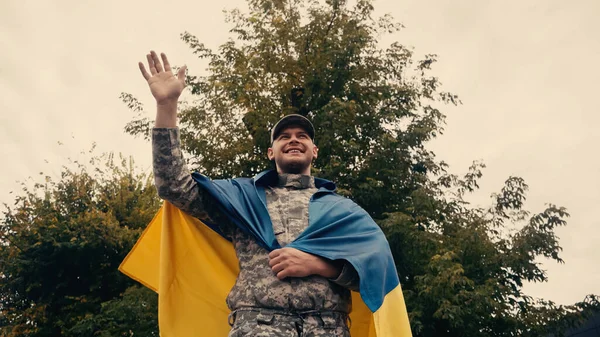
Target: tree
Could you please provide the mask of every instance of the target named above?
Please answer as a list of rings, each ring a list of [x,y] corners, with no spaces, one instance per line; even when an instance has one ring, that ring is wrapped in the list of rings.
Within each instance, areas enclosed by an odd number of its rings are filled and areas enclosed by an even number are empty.
[[[522,293],[523,282],[547,282],[547,276],[536,258],[543,257],[562,263],[559,253],[561,249],[554,231],[556,227],[565,225],[568,214],[564,208],[549,204],[543,212],[532,215],[523,208],[528,187],[520,177],[509,177],[501,192],[493,195],[493,204],[488,208],[473,208],[464,199],[465,194],[474,191],[483,166],[475,163],[464,178],[445,174],[430,182],[423,190],[413,194],[415,205],[414,213],[421,217],[420,221],[413,216],[400,212],[392,214],[381,223],[389,238],[394,254],[401,261],[398,265],[399,274],[404,276],[403,285],[412,317],[411,323],[418,336],[545,336],[552,332],[559,335],[568,328],[578,324],[600,307],[596,296],[590,295],[582,302],[567,306],[557,306],[552,302],[533,298]]]
[[[157,336],[157,296],[151,291],[137,284],[120,273],[117,268],[159,207],[159,201],[148,175],[136,173],[132,160],[112,155],[91,158],[92,171],[76,161],[74,170],[64,167],[59,182],[46,175],[44,183],[37,183],[32,187],[23,184],[22,194],[17,196],[13,206],[6,205],[0,225],[0,310],[0,336],[48,336]]]
[[[215,178],[255,174],[270,165],[265,155],[269,142],[269,130],[280,117],[292,111],[307,115],[315,122],[320,157],[315,164],[316,173],[325,178],[334,178],[345,194],[354,198],[378,219],[385,213],[407,208],[407,197],[427,180],[426,173],[437,174],[442,168],[423,144],[440,132],[444,117],[434,105],[439,102],[457,104],[459,98],[449,93],[437,91],[439,81],[426,73],[435,59],[435,54],[414,63],[410,49],[396,43],[383,50],[378,47],[377,35],[399,30],[400,26],[386,16],[375,21],[370,19],[373,9],[371,1],[359,1],[354,8],[348,9],[344,1],[328,1],[324,7],[317,1],[282,1],[260,0],[249,1],[250,13],[244,14],[238,10],[231,11],[228,17],[237,38],[222,45],[217,54],[207,48],[194,36],[186,32],[181,37],[199,57],[209,59],[209,76],[190,76],[188,82],[195,99],[194,104],[181,113],[182,142],[192,166]],[[140,117],[126,126],[128,132],[147,136],[152,122]],[[142,106],[130,95],[123,94],[125,102],[139,112]]]
[[[510,177],[489,208],[473,208],[464,197],[477,189],[484,165],[475,162],[465,177],[450,174],[446,164],[437,160],[425,144],[443,132],[444,114],[438,109],[445,104],[461,104],[456,95],[440,90],[440,81],[429,72],[437,57],[430,54],[416,61],[410,49],[397,42],[383,48],[377,43],[380,35],[397,32],[402,27],[389,16],[374,18],[372,0],[360,0],[352,7],[344,0],[309,1],[291,0],[248,0],[249,11],[232,10],[226,18],[232,25],[232,38],[213,52],[187,31],[180,36],[196,55],[209,61],[208,75],[188,77],[192,99],[179,115],[182,143],[191,166],[214,178],[252,175],[271,165],[265,155],[269,142],[269,130],[280,117],[291,112],[306,115],[314,121],[320,154],[314,166],[315,175],[337,181],[339,192],[358,202],[374,217],[387,234],[395,256],[415,336],[539,336],[548,331],[558,331],[562,324],[575,324],[588,312],[599,306],[595,295],[571,306],[557,306],[550,302],[531,298],[522,292],[523,281],[545,282],[548,278],[536,258],[545,257],[561,263],[559,243],[553,229],[566,224],[567,210],[554,205],[534,215],[524,209],[527,186],[519,177]],[[130,134],[149,137],[151,121],[143,116],[143,106],[131,95],[123,94],[121,99],[140,115],[125,127]]]

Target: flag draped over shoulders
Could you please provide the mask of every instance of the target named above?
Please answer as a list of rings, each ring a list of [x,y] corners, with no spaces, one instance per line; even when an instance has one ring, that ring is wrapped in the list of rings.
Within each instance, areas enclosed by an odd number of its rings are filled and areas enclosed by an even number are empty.
[[[229,312],[225,300],[236,279],[239,269],[233,246],[215,230],[214,224],[205,223],[184,213],[166,201],[163,206],[121,265],[119,270],[159,293],[159,325],[162,337],[213,336],[227,336],[229,330],[228,317]],[[385,236],[365,211],[350,200],[334,193],[335,185],[328,181],[315,178],[316,187],[320,189],[309,201],[309,227],[287,246],[333,260],[345,260],[352,264],[360,277],[360,293],[352,293],[353,304],[351,333],[352,337],[411,337],[407,312],[392,256]],[[237,227],[253,236],[258,243],[269,251],[280,247],[275,237],[266,206],[264,187],[277,174],[268,170],[253,178],[241,178],[229,180],[212,180],[197,174],[193,176],[200,186],[211,194],[217,201],[221,209]]]

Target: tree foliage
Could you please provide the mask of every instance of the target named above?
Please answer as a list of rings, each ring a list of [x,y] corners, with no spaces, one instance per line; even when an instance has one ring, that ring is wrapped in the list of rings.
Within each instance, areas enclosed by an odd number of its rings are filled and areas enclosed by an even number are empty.
[[[280,117],[291,112],[307,115],[314,121],[320,155],[315,164],[316,174],[325,178],[334,178],[345,192],[378,217],[386,212],[404,209],[408,193],[422,184],[425,172],[436,173],[441,169],[423,144],[440,132],[444,117],[435,106],[436,102],[458,103],[456,95],[437,91],[439,83],[436,78],[426,74],[436,55],[429,55],[423,60],[413,61],[411,50],[396,42],[385,49],[378,48],[377,36],[396,31],[401,28],[388,17],[370,20],[373,9],[371,1],[360,1],[351,9],[342,1],[330,1],[324,7],[316,1],[296,1],[249,1],[250,12],[245,14],[238,10],[231,11],[227,17],[234,27],[232,31],[236,37],[219,47],[218,53],[209,49],[190,33],[182,33],[182,38],[197,56],[209,60],[209,74],[205,76],[190,76],[188,83],[195,102],[180,115],[183,144],[193,166],[214,178],[256,174],[270,164],[265,155],[269,142],[269,130]],[[138,119],[128,125],[127,130],[133,134],[148,134],[150,120]],[[140,106],[131,96],[123,95],[124,100],[132,106]]]
[[[547,282],[547,275],[538,261],[542,257],[562,263],[556,228],[565,225],[568,214],[564,208],[549,204],[541,213],[532,214],[524,208],[527,186],[520,177],[509,177],[501,191],[492,196],[492,205],[487,208],[474,208],[464,198],[477,189],[484,165],[475,162],[464,178],[448,173],[448,167],[426,148],[427,142],[443,132],[444,114],[438,109],[446,104],[460,104],[457,95],[440,90],[440,83],[430,70],[437,58],[433,54],[416,61],[412,50],[397,42],[383,48],[378,41],[382,35],[396,32],[403,27],[388,16],[374,18],[372,0],[358,0],[352,7],[344,0],[311,1],[289,0],[249,0],[249,11],[232,10],[227,17],[232,26],[232,38],[213,52],[188,31],[180,36],[197,56],[208,60],[207,76],[190,76],[189,85],[193,99],[180,113],[180,126],[184,148],[193,167],[212,177],[250,176],[270,166],[265,154],[269,144],[269,130],[279,118],[288,113],[301,113],[314,121],[320,153],[313,167],[315,175],[336,181],[340,192],[356,201],[372,215],[386,232],[395,256],[415,336],[538,336],[557,331],[583,317],[583,313],[599,306],[593,295],[572,306],[558,306],[551,302],[529,297],[522,290],[524,282]],[[138,117],[125,128],[131,134],[148,136],[150,120]],[[140,103],[124,93],[123,101],[142,112]]]
[[[0,228],[0,306],[0,336],[129,336],[133,334],[147,336],[157,335],[156,294],[136,284],[118,271],[118,266],[158,209],[159,200],[147,175],[135,173],[132,161],[110,155],[91,159],[93,170],[89,171],[84,164],[76,163],[76,169],[63,169],[59,182],[46,175],[44,182],[29,186],[24,183],[22,194],[16,197],[14,205],[6,205]]]
[[[547,276],[538,259],[543,258],[563,263],[556,228],[565,225],[568,214],[564,208],[550,204],[542,212],[532,213],[525,208],[527,185],[520,177],[509,177],[487,207],[473,207],[466,197],[477,190],[484,166],[476,162],[463,177],[449,173],[448,166],[427,149],[427,142],[443,133],[444,115],[439,109],[448,104],[461,104],[456,95],[443,91],[437,78],[430,73],[437,57],[431,54],[416,60],[411,49],[397,42],[381,47],[379,38],[403,28],[389,16],[375,18],[372,0],[357,0],[352,6],[344,1],[249,0],[249,11],[232,10],[226,16],[232,26],[232,38],[213,52],[187,31],[181,38],[198,57],[208,60],[207,75],[188,77],[191,98],[179,115],[183,146],[191,166],[214,178],[250,176],[272,165],[266,158],[270,129],[281,116],[293,112],[305,115],[314,121],[320,154],[314,165],[314,175],[337,181],[339,192],[363,205],[386,233],[394,254],[415,336],[545,336],[549,331],[559,335],[566,326],[574,325],[600,306],[593,295],[574,305],[562,306],[523,294],[524,282],[547,282]],[[25,187],[12,206],[6,206],[0,230],[0,336],[157,336],[156,296],[119,273],[117,267],[160,205],[147,175],[135,173],[132,164],[109,156],[92,164],[97,170],[65,169],[57,183],[49,178],[31,188]],[[152,121],[145,116],[142,105],[132,96],[124,93],[121,99],[139,115],[125,127],[128,133],[149,138]]]
[[[314,166],[316,175],[336,181],[341,192],[357,201],[377,220],[388,235],[397,263],[410,314],[412,327],[416,336],[536,336],[576,322],[583,312],[598,306],[595,296],[571,306],[557,306],[551,302],[529,297],[522,290],[524,282],[546,282],[548,277],[537,260],[543,257],[562,263],[556,228],[565,225],[568,214],[564,208],[549,204],[541,213],[531,214],[524,209],[527,186],[521,178],[510,177],[500,192],[492,196],[492,206],[476,209],[465,200],[466,195],[477,190],[483,164],[475,163],[463,178],[449,173],[446,164],[437,160],[425,144],[443,131],[444,117],[439,106],[461,103],[456,95],[441,90],[439,80],[429,72],[437,57],[430,54],[416,61],[411,50],[397,42],[382,48],[377,40],[384,34],[397,32],[402,26],[388,16],[373,18],[373,1],[363,0],[350,7],[345,1],[249,0],[249,12],[234,10],[228,13],[233,37],[215,52],[206,47],[193,35],[186,32],[181,37],[197,56],[209,60],[208,76],[191,76],[190,87],[194,100],[181,114],[180,123],[183,142],[192,166],[213,177],[252,175],[269,166],[264,154],[269,145],[269,130],[280,117],[291,112],[306,115],[315,122],[320,155]],[[138,118],[128,125],[127,131],[136,135],[149,131],[148,125]],[[133,97],[124,95],[124,102],[140,105]]]

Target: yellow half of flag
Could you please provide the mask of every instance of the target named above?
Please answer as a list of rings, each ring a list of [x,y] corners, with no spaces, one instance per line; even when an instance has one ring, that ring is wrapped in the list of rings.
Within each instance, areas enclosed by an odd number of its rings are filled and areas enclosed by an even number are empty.
[[[185,337],[204,336],[227,337],[230,328],[228,321],[229,310],[225,300],[236,279],[239,270],[237,258],[232,244],[197,219],[188,215],[166,201],[131,251],[119,267],[120,271],[155,291],[159,294],[159,328],[161,337]],[[353,310],[351,314],[351,337],[412,337],[401,287],[399,285],[386,295],[383,305],[373,314],[364,303],[358,293],[352,291]]]

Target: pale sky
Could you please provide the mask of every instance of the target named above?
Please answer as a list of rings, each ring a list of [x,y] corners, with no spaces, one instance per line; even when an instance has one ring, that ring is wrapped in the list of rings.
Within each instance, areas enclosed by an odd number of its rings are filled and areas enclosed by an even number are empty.
[[[453,0],[379,0],[374,3],[378,14],[390,13],[407,28],[382,42],[398,41],[413,47],[417,57],[434,52],[440,58],[433,72],[444,84],[443,89],[459,94],[464,105],[442,109],[448,116],[445,134],[431,144],[430,149],[449,164],[451,172],[463,175],[473,160],[482,160],[486,165],[480,191],[469,199],[478,205],[489,206],[491,193],[499,190],[510,175],[522,176],[530,186],[526,208],[532,212],[541,212],[548,202],[567,207],[571,215],[568,225],[558,230],[565,264],[542,261],[550,279],[546,284],[526,285],[526,294],[568,304],[581,300],[589,293],[600,294],[599,250],[594,245],[600,238],[600,221],[595,212],[600,209],[600,160],[597,148],[600,136],[596,129],[600,121],[598,104],[600,69],[600,0],[559,1],[555,0],[505,1]],[[206,68],[179,39],[179,33],[190,31],[213,50],[227,40],[229,25],[224,22],[223,9],[246,8],[244,1],[228,0],[214,2],[181,0],[175,1],[3,0],[0,4],[0,135],[0,157],[6,161],[0,169],[0,202],[12,203],[18,183],[30,177],[40,182],[39,171],[56,177],[68,158],[86,158],[78,154],[97,142],[98,152],[113,151],[133,156],[143,170],[150,171],[150,144],[123,133],[123,126],[135,116],[117,99],[122,91],[128,92],[139,98],[153,117],[153,100],[136,65],[150,49],[167,52],[172,64],[187,64],[191,74],[203,74]]]

